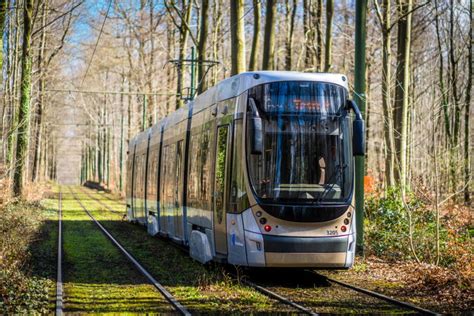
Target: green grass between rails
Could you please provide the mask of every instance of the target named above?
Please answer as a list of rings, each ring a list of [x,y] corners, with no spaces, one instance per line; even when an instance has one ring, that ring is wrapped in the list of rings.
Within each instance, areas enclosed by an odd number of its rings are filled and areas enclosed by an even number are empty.
[[[172,307],[163,297],[128,261],[87,215],[69,192],[63,188],[63,245],[64,253],[63,272],[65,299],[65,312],[108,313],[168,313],[173,311]]]
[[[91,213],[137,260],[182,303],[193,313],[216,314],[245,313],[286,313],[294,310],[273,300],[257,292],[253,289],[234,282],[231,277],[227,276],[220,267],[206,267],[194,261],[178,249],[160,239],[148,235],[144,227],[132,224],[122,220],[122,215],[110,212],[93,198],[97,198],[107,205],[118,211],[124,209],[123,205],[113,206],[118,203],[110,201],[95,191],[86,189],[93,199],[81,190],[76,190],[84,205]]]

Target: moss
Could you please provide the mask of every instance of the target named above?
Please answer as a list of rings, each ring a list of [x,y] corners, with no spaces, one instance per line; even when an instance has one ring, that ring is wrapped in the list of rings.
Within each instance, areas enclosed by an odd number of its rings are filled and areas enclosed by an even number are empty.
[[[102,313],[153,312],[171,312],[172,308],[159,292],[137,271],[104,234],[99,230],[70,193],[64,193],[63,198],[63,242],[64,256],[63,271],[65,299],[65,312],[98,312]]]

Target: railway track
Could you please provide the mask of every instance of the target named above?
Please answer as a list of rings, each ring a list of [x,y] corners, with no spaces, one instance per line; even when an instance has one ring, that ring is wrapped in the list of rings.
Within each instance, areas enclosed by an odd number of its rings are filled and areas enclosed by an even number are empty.
[[[359,287],[325,276],[312,270],[304,271],[318,278],[318,280],[315,279],[314,283],[315,285],[319,283],[323,280],[334,285],[365,295],[374,299],[384,301],[394,306],[401,307],[404,311],[425,315],[441,315],[437,313],[403,301],[398,300],[380,293]],[[261,293],[283,304],[290,306],[300,312],[311,315],[318,315],[320,314],[311,308],[297,302],[289,297],[270,289],[270,287],[262,285],[259,281],[252,280],[245,278],[239,278],[234,273],[230,272],[234,279],[239,279],[239,281]],[[117,214],[124,214],[124,212],[120,212],[114,209],[102,201],[93,196],[87,189],[83,189],[83,192],[89,197],[97,202],[108,210]],[[177,247],[181,250],[185,250],[181,247]]]
[[[338,285],[355,291],[361,293],[380,299],[393,304],[424,315],[440,315],[440,314],[420,307],[385,295],[374,291],[369,290],[356,286],[322,275],[314,271],[310,271],[320,277],[322,277],[331,283],[337,284]]]
[[[163,296],[173,307],[175,311],[182,315],[191,315],[191,313],[177,300],[167,291],[165,287],[158,282],[128,251],[104,228],[104,226],[99,223],[88,210],[77,196],[71,187],[68,187],[71,194],[83,210],[102,232],[120,251],[132,264]],[[58,258],[58,265],[60,261]],[[61,300],[62,298],[62,292],[61,294]],[[62,307],[62,300],[61,305]]]

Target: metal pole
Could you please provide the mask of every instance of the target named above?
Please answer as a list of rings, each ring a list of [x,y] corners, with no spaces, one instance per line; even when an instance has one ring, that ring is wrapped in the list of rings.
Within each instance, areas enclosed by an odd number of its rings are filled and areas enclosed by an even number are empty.
[[[147,95],[144,94],[143,97],[142,118],[142,127],[141,131],[144,131],[146,127],[146,118],[147,100]]]
[[[354,83],[354,100],[358,106],[364,117],[365,113],[366,101],[365,96],[365,88],[366,84],[365,79],[366,59],[365,55],[366,47],[366,16],[367,0],[356,0],[355,29],[355,60]],[[361,156],[355,157],[355,189],[356,223],[357,235],[356,250],[358,254],[363,254],[364,248],[364,231],[363,227],[364,221],[364,186],[365,164],[365,157]]]
[[[191,101],[194,97],[195,85],[195,48],[193,45],[191,52],[191,79],[190,90],[190,94],[189,99],[191,99]]]

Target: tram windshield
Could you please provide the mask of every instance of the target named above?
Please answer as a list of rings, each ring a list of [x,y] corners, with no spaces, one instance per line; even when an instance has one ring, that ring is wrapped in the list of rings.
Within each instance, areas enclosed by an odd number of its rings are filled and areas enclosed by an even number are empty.
[[[253,109],[249,104],[247,117],[254,115],[253,111],[257,110],[262,120],[263,132],[263,152],[252,155],[249,147],[247,151],[250,179],[255,192],[259,198],[271,202],[278,201],[296,203],[347,201],[352,187],[352,160],[349,124],[349,117],[344,107],[347,96],[344,88],[334,84],[315,82],[277,82],[257,86],[251,89],[248,96],[257,107]],[[252,130],[247,128],[247,140],[251,137]]]

